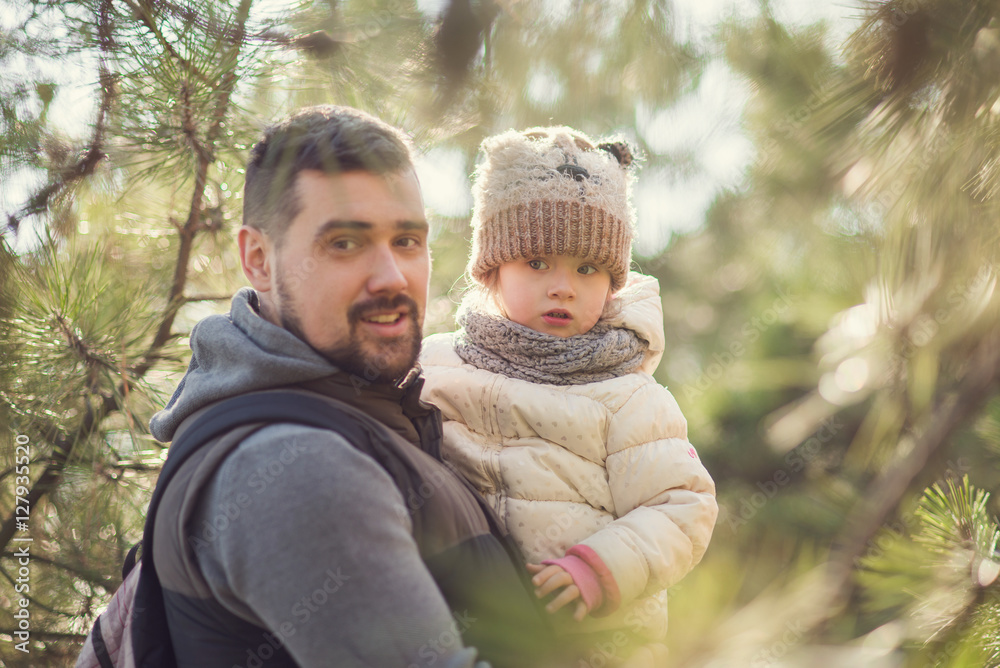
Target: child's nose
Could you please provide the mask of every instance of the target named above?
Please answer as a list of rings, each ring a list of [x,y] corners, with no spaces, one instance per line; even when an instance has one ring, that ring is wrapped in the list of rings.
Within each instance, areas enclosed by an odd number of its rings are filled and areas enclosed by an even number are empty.
[[[552,279],[550,284],[548,293],[550,297],[557,299],[570,299],[575,297],[575,288],[569,272],[560,269],[553,272],[551,276]]]

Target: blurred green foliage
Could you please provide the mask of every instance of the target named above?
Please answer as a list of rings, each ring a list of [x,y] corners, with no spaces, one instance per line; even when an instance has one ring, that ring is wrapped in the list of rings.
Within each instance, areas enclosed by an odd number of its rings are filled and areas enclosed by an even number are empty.
[[[896,0],[864,4],[847,43],[834,43],[829,23],[784,24],[764,2],[755,16],[722,20],[704,40],[681,30],[683,7],[652,1],[450,0],[435,14],[408,0],[267,3],[33,0],[8,9],[0,40],[0,171],[7,228],[0,245],[0,548],[0,661],[5,665],[64,665],[114,587],[123,552],[138,538],[151,484],[164,454],[145,426],[176,384],[187,358],[186,333],[201,316],[227,309],[227,297],[243,283],[232,241],[240,220],[243,160],[263,125],[298,106],[322,101],[356,105],[408,129],[421,149],[447,151],[470,174],[485,135],[538,124],[569,124],[595,136],[621,134],[643,150],[650,187],[699,175],[699,139],[682,137],[665,149],[647,122],[696,97],[711,67],[726,67],[749,93],[740,124],[754,151],[739,181],[716,193],[702,224],[634,260],[661,282],[668,346],[656,377],[673,391],[689,421],[690,436],[717,482],[722,513],[706,560],[671,591],[671,666],[998,666],[994,560],[1000,449],[1000,349],[996,287],[1000,128],[1000,9],[982,1]],[[32,654],[18,653],[13,643],[14,438],[20,434],[31,440]],[[435,267],[428,330],[450,329],[468,247],[468,212],[434,216]]]

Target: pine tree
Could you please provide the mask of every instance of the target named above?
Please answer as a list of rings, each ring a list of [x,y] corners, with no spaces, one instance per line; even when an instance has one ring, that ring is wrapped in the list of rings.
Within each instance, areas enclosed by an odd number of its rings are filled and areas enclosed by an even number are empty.
[[[979,666],[1000,666],[1000,636],[996,624],[1000,610],[996,584],[1000,566],[996,551],[1000,530],[987,505],[990,494],[972,487],[967,476],[960,480],[949,479],[926,490],[911,516],[906,532],[886,532],[879,547],[864,558],[860,576],[872,611],[885,612],[902,622],[908,641],[924,666],[974,665]]]
[[[986,582],[994,557],[985,538],[976,562],[986,570],[973,581],[969,562],[934,569],[949,552],[940,524],[945,515],[962,513],[988,537],[997,506],[971,489],[997,489],[996,381],[1000,380],[1000,301],[996,295],[997,233],[998,26],[1000,19],[994,2],[865,2],[857,31],[845,45],[831,44],[824,26],[784,26],[765,10],[757,22],[726,24],[720,34],[730,66],[747,78],[753,91],[745,116],[758,153],[742,189],[719,198],[710,211],[704,234],[679,242],[671,255],[692,258],[672,269],[673,282],[690,285],[682,304],[708,302],[719,315],[700,350],[698,337],[677,343],[698,350],[702,369],[718,361],[719,379],[694,385],[693,431],[722,441],[723,451],[704,453],[706,464],[717,476],[723,510],[712,548],[729,543],[689,577],[692,596],[720,611],[696,641],[678,640],[677,665],[834,665],[995,666],[990,625],[996,615],[992,582]],[[903,584],[938,595],[926,608],[947,603],[958,611],[940,623],[941,636],[912,628]],[[859,568],[880,552],[887,535],[899,535],[896,570]],[[788,312],[764,329],[752,324],[783,292],[797,298]],[[967,474],[971,483],[951,488],[940,480]],[[866,591],[882,598],[884,604],[869,608]],[[939,530],[917,540],[927,521]],[[919,517],[912,509],[929,487]],[[724,586],[715,587],[707,580],[722,573]],[[730,341],[744,346],[733,355]]]

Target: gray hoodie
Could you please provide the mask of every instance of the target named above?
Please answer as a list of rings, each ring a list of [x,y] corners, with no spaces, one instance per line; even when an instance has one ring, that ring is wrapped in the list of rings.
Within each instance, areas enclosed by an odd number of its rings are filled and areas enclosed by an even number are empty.
[[[475,650],[463,647],[460,632],[469,621],[454,617],[418,552],[406,504],[397,486],[381,466],[333,432],[286,424],[263,427],[244,440],[226,459],[201,498],[194,519],[195,530],[212,537],[197,550],[196,560],[216,602],[241,619],[272,632],[259,646],[247,648],[245,666],[265,666],[277,643],[301,666],[377,667],[442,666],[453,668],[474,666]],[[165,409],[152,417],[151,432],[161,441],[171,440],[182,421],[212,402],[248,392],[317,381],[339,373],[337,369],[291,333],[264,320],[257,312],[257,295],[247,287],[234,296],[230,316],[212,316],[199,322],[191,333],[192,358],[189,369]],[[182,666],[204,663],[180,657]]]

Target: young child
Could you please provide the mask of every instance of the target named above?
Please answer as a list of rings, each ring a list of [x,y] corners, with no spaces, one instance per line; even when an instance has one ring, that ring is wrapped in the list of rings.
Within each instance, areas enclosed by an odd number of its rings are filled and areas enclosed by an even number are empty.
[[[552,596],[547,607],[554,616],[559,632],[593,638],[593,657],[608,665],[659,666],[665,653],[666,590],[700,561],[710,539],[717,514],[714,484],[687,438],[686,422],[672,395],[651,377],[664,349],[662,310],[657,279],[628,271],[634,222],[630,197],[632,156],[624,142],[595,144],[582,134],[565,127],[503,133],[483,141],[484,160],[474,178],[473,248],[467,272],[478,288],[467,293],[458,314],[459,331],[426,338],[421,361],[426,379],[423,398],[439,406],[445,418],[443,457],[470,481],[493,506],[528,562],[537,596]]]

